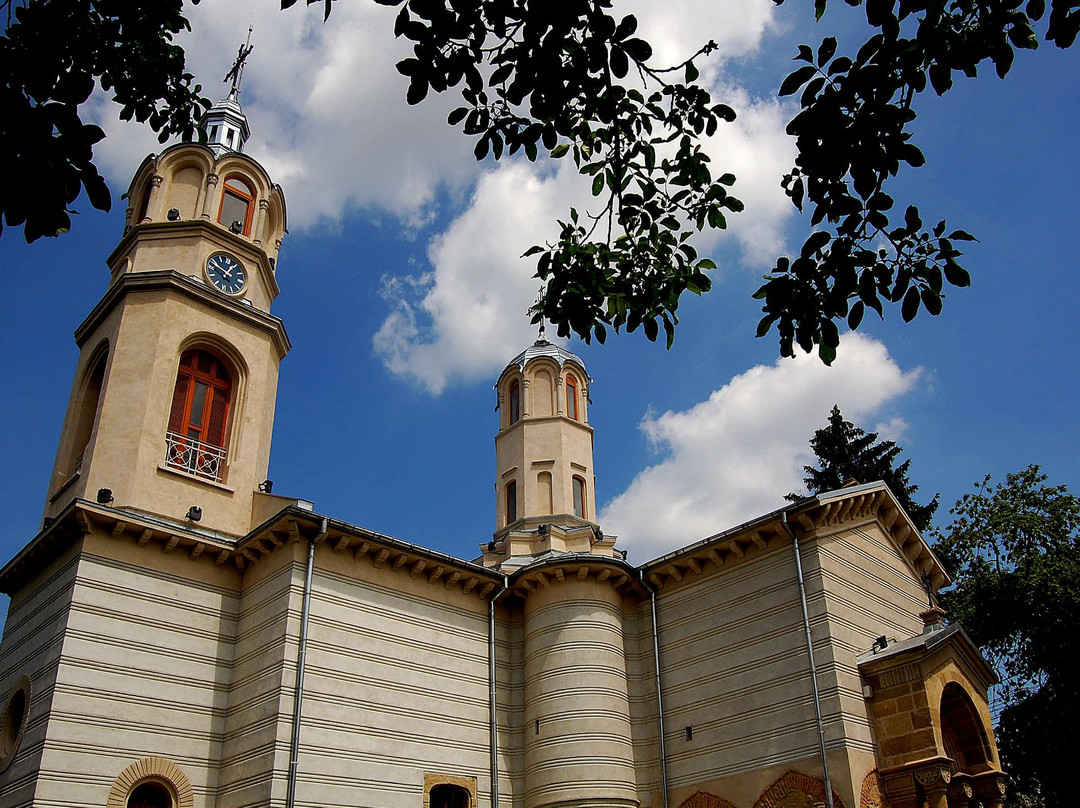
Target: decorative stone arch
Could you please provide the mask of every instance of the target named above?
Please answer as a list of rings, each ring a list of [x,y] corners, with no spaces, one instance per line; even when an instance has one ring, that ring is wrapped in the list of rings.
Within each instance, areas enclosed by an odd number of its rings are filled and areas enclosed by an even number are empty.
[[[826,806],[824,782],[820,779],[793,770],[788,772],[762,792],[753,808],[822,808]],[[833,808],[846,808],[838,793],[833,790]]]
[[[477,794],[477,782],[475,777],[468,777],[448,775],[433,773],[424,773],[423,808],[431,808],[431,797],[433,789],[449,787],[461,791],[467,800],[466,808],[474,808],[478,805]]]
[[[953,771],[977,774],[994,769],[994,761],[992,748],[986,728],[971,696],[964,684],[954,678],[943,685],[939,707],[939,720],[942,748],[946,756],[953,761]]]
[[[193,808],[194,802],[193,790],[188,778],[176,764],[169,760],[158,757],[145,757],[124,769],[114,782],[107,799],[106,808],[126,808],[128,798],[134,789],[142,783],[153,782],[164,786],[169,792],[174,804],[174,808]]]
[[[725,799],[706,792],[698,791],[690,797],[680,804],[679,808],[736,808],[733,804]]]
[[[860,792],[859,803],[859,808],[887,808],[883,796],[883,790],[877,767],[875,767],[866,774],[863,780]]]

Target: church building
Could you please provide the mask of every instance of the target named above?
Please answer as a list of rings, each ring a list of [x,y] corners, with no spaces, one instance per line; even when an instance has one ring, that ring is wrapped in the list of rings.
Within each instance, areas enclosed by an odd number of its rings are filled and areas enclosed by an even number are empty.
[[[291,348],[283,322],[270,312],[278,293],[277,258],[287,223],[284,193],[243,149],[249,128],[234,91],[206,115],[207,142],[178,144],[146,158],[130,183],[126,229],[109,257],[109,286],[74,333],[79,357],[39,531],[0,571],[0,590],[11,598],[0,651],[0,808],[964,808],[1001,808],[1004,784],[986,698],[995,676],[959,625],[945,623],[933,593],[950,582],[940,563],[883,482],[855,485],[810,497],[635,567],[597,521],[589,375],[580,357],[541,338],[511,359],[497,380],[496,523],[475,560],[461,559],[319,513],[310,502],[273,493],[268,473],[279,364]]]

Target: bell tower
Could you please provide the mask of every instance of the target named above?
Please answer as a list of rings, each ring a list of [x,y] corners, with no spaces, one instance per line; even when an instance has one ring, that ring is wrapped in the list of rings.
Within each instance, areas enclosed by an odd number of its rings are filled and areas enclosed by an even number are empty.
[[[483,547],[485,565],[520,564],[545,553],[582,553],[615,556],[614,537],[604,537],[596,522],[593,453],[593,430],[588,421],[589,387],[591,380],[580,357],[544,339],[543,331],[537,341],[509,362],[496,383],[501,424],[496,439],[496,529],[493,541]]]
[[[144,160],[128,188],[126,225],[121,240],[107,260],[111,279],[103,296],[74,334],[80,355],[50,483],[44,517],[55,517],[76,497],[178,520],[199,520],[202,527],[238,536],[250,530],[256,492],[266,487],[279,364],[291,347],[282,322],[269,311],[278,293],[277,260],[287,221],[284,194],[258,162],[241,151],[250,130],[238,100],[238,74],[231,73],[232,91],[204,115],[208,143],[180,143]]]

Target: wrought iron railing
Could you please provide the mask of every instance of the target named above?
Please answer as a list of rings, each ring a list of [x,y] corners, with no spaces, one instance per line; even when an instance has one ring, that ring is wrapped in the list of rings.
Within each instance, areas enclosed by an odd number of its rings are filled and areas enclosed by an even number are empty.
[[[222,474],[225,464],[226,452],[224,448],[213,446],[174,432],[166,432],[166,466],[181,471],[218,482],[222,481]]]

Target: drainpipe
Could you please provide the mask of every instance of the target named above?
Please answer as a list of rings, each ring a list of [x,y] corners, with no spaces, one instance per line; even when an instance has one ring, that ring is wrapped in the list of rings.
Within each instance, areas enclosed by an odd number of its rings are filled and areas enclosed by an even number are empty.
[[[302,605],[301,622],[296,673],[289,764],[287,784],[286,808],[294,808],[299,748],[300,725],[309,620],[314,554],[316,544],[324,539],[328,530],[328,519],[322,518],[318,535],[309,538]]]
[[[807,604],[807,600],[798,538],[787,517],[787,510],[781,512],[781,524],[792,542],[795,560],[803,625],[809,662],[812,689],[819,739],[819,751],[824,781],[826,808],[834,808],[831,780],[826,751],[825,734],[819,689],[812,645],[812,639]]]
[[[498,808],[499,800],[498,771],[498,754],[496,686],[495,629],[495,602],[508,591],[508,578],[503,576],[502,588],[489,600],[489,635],[488,640],[489,708],[490,757],[491,797],[490,808]]]
[[[655,682],[657,697],[658,723],[659,755],[663,808],[669,808],[665,741],[664,718],[661,688],[661,674],[658,643],[658,630],[656,596],[656,589],[646,580],[643,568],[639,573],[639,578],[642,584],[650,592],[650,602],[654,659]]]

